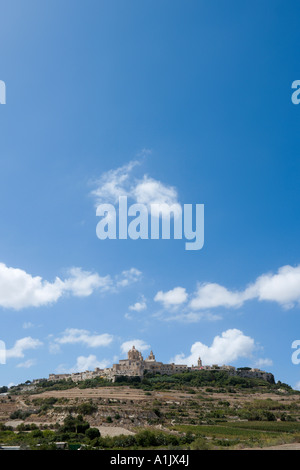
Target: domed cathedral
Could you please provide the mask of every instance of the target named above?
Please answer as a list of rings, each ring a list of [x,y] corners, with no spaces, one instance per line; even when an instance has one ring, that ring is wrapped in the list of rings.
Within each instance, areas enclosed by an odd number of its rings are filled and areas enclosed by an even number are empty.
[[[137,350],[134,345],[131,347],[133,348],[128,351],[128,360],[133,361],[143,361],[143,357],[140,351]]]
[[[143,377],[145,371],[152,373],[168,374],[177,373],[187,369],[187,365],[166,364],[156,361],[155,355],[154,355],[152,350],[149,355],[146,359],[143,359],[141,352],[136,349],[134,344],[130,350],[129,350],[127,355],[127,359],[119,360],[119,364],[115,364],[110,368],[105,370],[105,374],[110,377],[114,381],[117,376],[125,375],[128,376],[136,376]]]

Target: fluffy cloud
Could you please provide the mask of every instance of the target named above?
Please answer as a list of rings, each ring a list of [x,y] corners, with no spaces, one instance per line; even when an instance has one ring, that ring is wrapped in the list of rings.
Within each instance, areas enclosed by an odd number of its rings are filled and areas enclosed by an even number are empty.
[[[127,354],[127,353],[134,345],[137,350],[142,352],[147,350],[150,349],[150,345],[149,345],[143,340],[138,339],[134,339],[122,343],[121,347],[121,351],[123,354]]]
[[[232,292],[222,286],[215,283],[206,283],[199,285],[195,294],[193,298],[190,303],[190,309],[197,310],[217,307],[221,306],[226,307],[238,307],[242,305],[244,301],[243,294],[238,292]]]
[[[216,283],[199,283],[196,291],[192,294],[187,308],[195,312],[196,311],[217,308],[217,307],[232,308],[236,308],[241,307],[247,300],[270,301],[276,302],[287,309],[300,304],[300,265],[295,267],[287,265],[278,269],[277,273],[269,273],[259,276],[253,283],[248,285],[244,290],[229,290],[226,287]],[[165,293],[161,291],[156,294],[154,300],[162,302],[166,309],[173,305],[182,305],[187,299],[188,295],[183,287],[178,287]]]
[[[175,215],[181,215],[181,207],[178,201],[178,196],[176,188],[165,184],[160,181],[145,175],[141,178],[137,178],[132,175],[133,170],[136,166],[140,165],[140,161],[132,161],[127,164],[119,168],[104,173],[95,183],[96,187],[91,193],[95,200],[96,206],[100,204],[107,203],[117,204],[120,196],[125,196],[133,202],[143,204],[149,207],[153,204],[172,206]],[[168,206],[163,209],[168,211]],[[154,210],[153,214],[157,215]]]
[[[260,300],[265,300],[277,302],[286,308],[290,308],[300,303],[300,266],[294,267],[288,265],[280,268],[276,274],[271,273],[262,275],[256,280],[255,284],[248,289],[248,292],[253,293]]]
[[[68,328],[62,333],[61,337],[55,339],[54,342],[61,345],[66,344],[81,344],[88,347],[93,348],[110,345],[113,340],[113,336],[109,334],[91,334],[88,330],[72,328]]]
[[[113,286],[113,282],[110,276],[101,277],[98,273],[93,273],[86,271],[84,271],[80,268],[77,267],[69,269],[70,277],[64,281],[64,291],[69,292],[75,296],[81,297],[85,297],[90,295],[96,290],[107,291]]]
[[[85,297],[90,295],[95,291],[105,292],[109,291],[113,292],[117,292],[120,287],[125,287],[140,279],[142,273],[135,268],[132,268],[113,278],[109,275],[105,276],[101,276],[97,273],[85,271],[78,267],[73,267],[68,272],[69,276],[64,281],[57,277],[52,283],[44,280],[39,276],[33,276],[21,269],[8,267],[4,263],[0,263],[0,307],[9,308],[19,310],[28,307],[38,307],[51,304],[57,302],[59,298],[65,295],[72,295],[78,297]]]
[[[250,337],[243,334],[243,332],[237,329],[228,329],[219,336],[216,336],[213,341],[210,347],[200,342],[196,342],[191,346],[190,355],[186,356],[183,354],[176,355],[172,362],[178,363],[183,363],[188,365],[197,364],[198,357],[200,356],[204,365],[220,364],[218,365],[230,364],[240,358],[251,357],[255,344],[254,340]]]
[[[136,185],[133,189],[132,194],[137,203],[144,204],[149,208],[153,205],[157,204],[160,205],[164,205],[164,211],[169,212],[169,208],[173,207],[175,215],[181,216],[181,207],[178,202],[178,198],[177,191],[174,187],[165,185],[159,181],[149,177],[145,175],[141,181],[138,181]],[[160,215],[154,211],[156,210],[152,210],[153,215]]]
[[[161,302],[165,308],[176,307],[185,303],[188,297],[188,294],[186,293],[186,289],[181,287],[175,287],[175,288],[166,292],[160,291],[155,295],[154,300],[158,302]]]
[[[17,367],[20,368],[29,368],[36,364],[36,360],[34,359],[29,359],[24,362],[17,364],[16,368]]]
[[[270,367],[273,365],[273,361],[271,359],[267,358],[259,358],[255,363],[255,367],[259,368]]]
[[[140,164],[138,161],[132,161],[127,164],[114,170],[110,170],[102,174],[100,178],[96,182],[96,189],[91,192],[91,194],[95,199],[97,205],[104,203],[111,203],[116,204],[121,196],[125,196],[130,197],[133,189],[132,188],[131,175],[133,168]]]
[[[75,365],[74,369],[78,371],[92,370],[98,367],[99,368],[101,369],[107,367],[110,363],[111,362],[105,360],[99,361],[97,359],[95,355],[90,355],[86,357],[84,356],[79,356],[77,359],[76,365]]]
[[[39,347],[43,344],[40,340],[32,338],[33,337],[24,337],[24,338],[17,340],[12,348],[6,350],[6,357],[7,359],[12,358],[23,358],[24,356],[24,351],[32,349],[35,349]]]
[[[130,306],[129,305],[129,310],[139,312],[145,310],[147,307],[146,300],[144,296],[142,296],[141,300],[136,302],[136,303]]]
[[[122,272],[120,276],[117,277],[116,281],[116,285],[122,287],[127,287],[127,286],[136,282],[139,281],[142,275],[141,271],[135,268],[131,268],[130,270],[126,270]]]
[[[89,370],[94,370],[95,368],[99,368],[101,369],[109,366],[110,365],[110,361],[106,360],[98,361],[97,357],[92,354],[88,356],[78,356],[76,362],[76,363],[73,367],[69,368],[68,368],[64,365],[63,364],[58,366],[56,370],[56,373],[70,373],[83,372]]]
[[[12,308],[17,310],[25,307],[32,306],[36,307],[57,301],[62,294],[64,283],[57,277],[53,283],[44,280],[39,276],[34,277],[20,269],[16,268],[7,267],[4,263],[0,263],[0,306],[7,308]]]

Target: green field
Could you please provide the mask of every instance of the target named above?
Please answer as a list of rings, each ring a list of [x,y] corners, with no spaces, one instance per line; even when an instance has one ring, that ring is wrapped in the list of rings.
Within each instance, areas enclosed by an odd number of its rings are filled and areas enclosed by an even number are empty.
[[[249,421],[245,422],[230,422],[220,423],[213,425],[200,425],[196,426],[188,425],[178,425],[173,427],[178,431],[182,433],[190,433],[195,436],[202,439],[202,442],[210,443],[211,446],[242,447],[256,447],[295,442],[300,442],[300,423],[296,422],[292,423],[288,422],[274,422]]]

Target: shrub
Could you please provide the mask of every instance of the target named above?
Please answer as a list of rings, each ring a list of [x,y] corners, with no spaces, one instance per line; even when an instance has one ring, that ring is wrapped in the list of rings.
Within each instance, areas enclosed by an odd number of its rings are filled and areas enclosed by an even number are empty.
[[[80,434],[81,432],[83,435],[90,426],[88,422],[84,421],[81,415],[79,415],[76,417],[69,415],[69,416],[65,418],[64,423],[61,429],[62,433],[73,433]]]
[[[91,440],[95,439],[101,436],[100,431],[96,428],[88,428],[85,433],[86,436]]]
[[[209,448],[209,446],[206,440],[202,437],[198,437],[198,438],[194,440],[191,444],[191,450],[208,450]]]
[[[90,415],[97,411],[97,406],[92,403],[87,402],[79,405],[77,408],[78,413],[84,415]]]
[[[33,410],[27,410],[25,411],[20,409],[15,411],[10,415],[10,419],[14,420],[15,419],[19,419],[24,420],[34,412]]]

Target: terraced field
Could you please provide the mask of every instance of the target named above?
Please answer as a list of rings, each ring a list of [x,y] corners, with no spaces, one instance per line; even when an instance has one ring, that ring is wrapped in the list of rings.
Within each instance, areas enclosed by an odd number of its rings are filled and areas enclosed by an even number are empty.
[[[259,448],[289,448],[298,449],[300,441],[300,393],[288,387],[255,382],[246,382],[234,387],[214,381],[208,386],[196,386],[190,381],[186,385],[180,375],[180,382],[170,383],[170,378],[151,382],[148,378],[145,384],[121,384],[108,386],[104,383],[97,383],[92,387],[85,387],[90,383],[68,388],[66,384],[46,384],[33,390],[25,387],[15,389],[10,393],[0,396],[0,444],[24,442],[30,441],[31,448],[36,444],[48,446],[55,440],[66,440],[74,445],[78,443],[95,448],[150,448],[233,449],[237,450]],[[97,431],[87,431],[88,427]]]

